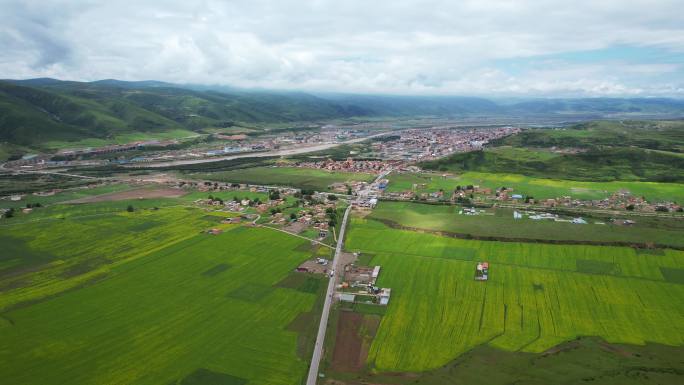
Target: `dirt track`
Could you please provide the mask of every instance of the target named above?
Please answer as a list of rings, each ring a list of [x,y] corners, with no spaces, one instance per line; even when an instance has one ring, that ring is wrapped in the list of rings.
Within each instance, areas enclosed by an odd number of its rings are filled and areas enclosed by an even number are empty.
[[[173,188],[156,188],[152,189],[146,188],[132,190],[112,193],[111,193],[76,199],[64,203],[72,204],[91,203],[111,201],[116,201],[136,199],[163,198],[175,198],[183,196],[187,193],[185,190]]]

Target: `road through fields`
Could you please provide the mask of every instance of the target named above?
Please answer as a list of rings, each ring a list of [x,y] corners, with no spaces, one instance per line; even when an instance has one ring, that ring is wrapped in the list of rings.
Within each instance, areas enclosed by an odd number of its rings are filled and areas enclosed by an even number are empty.
[[[346,208],[341,227],[336,249],[332,264],[332,269],[333,275],[329,281],[318,332],[307,379],[307,385],[315,385],[319,374],[319,366],[322,354],[323,345],[326,333],[328,320],[338,273],[338,268],[339,256],[342,250],[346,226],[348,217],[351,210],[351,205]]]

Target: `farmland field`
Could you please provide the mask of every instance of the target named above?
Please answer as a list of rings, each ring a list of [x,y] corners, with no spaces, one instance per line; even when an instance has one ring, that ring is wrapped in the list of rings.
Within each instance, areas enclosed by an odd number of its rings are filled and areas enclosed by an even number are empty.
[[[374,255],[370,263],[383,266],[378,286],[392,288],[392,298],[371,346],[368,358],[368,367],[378,371],[423,371],[439,368],[477,346],[484,344],[503,350],[539,353],[580,336],[597,336],[611,343],[642,344],[649,342],[677,346],[684,345],[684,287],[674,273],[684,270],[684,252],[666,249],[656,253],[643,253],[624,247],[493,242],[454,239],[427,234],[391,229],[372,219],[353,218],[346,249]],[[490,280],[478,283],[472,278],[477,260],[490,261]]]
[[[556,222],[548,220],[514,219],[512,215],[513,210],[500,208],[494,209],[487,209],[485,213],[473,216],[458,214],[462,207],[451,205],[436,205],[407,202],[381,202],[373,211],[369,218],[393,222],[401,226],[454,233],[463,236],[532,240],[549,240],[587,242],[619,242],[627,244],[647,244],[651,243],[684,248],[684,221],[680,218],[655,218],[641,217],[636,219],[636,224],[632,226],[616,226],[606,222],[602,225],[594,224],[600,220],[589,219],[588,224],[580,225],[564,222]],[[605,217],[600,219],[606,221]]]
[[[214,213],[180,205],[176,199],[165,199],[177,205],[163,205],[164,198],[146,201],[130,201],[137,206],[134,212],[112,211],[115,206],[125,206],[128,202],[107,202],[72,206],[55,204],[50,215],[12,219],[3,225],[1,242],[5,248],[0,264],[0,340],[4,341],[0,355],[0,375],[3,383],[22,384],[215,384],[297,384],[305,376],[311,337],[301,338],[315,327],[319,311],[313,312],[323,286],[311,280],[287,280],[292,270],[311,255],[306,241],[273,230],[217,224]],[[201,231],[218,226],[225,230],[221,235],[207,235]]]
[[[336,182],[343,183],[349,181],[369,181],[373,179],[373,175],[365,173],[336,172],[314,169],[288,167],[254,167],[256,168],[242,169],[210,173],[201,173],[191,175],[196,178],[226,182],[245,183],[265,185],[283,185],[306,189],[313,189],[319,191],[326,191],[329,185]]]
[[[639,182],[616,181],[610,182],[592,182],[538,178],[513,174],[504,174],[473,172],[466,172],[454,177],[442,177],[440,173],[426,174],[407,173],[390,175],[387,191],[392,192],[411,191],[414,184],[425,184],[425,187],[416,189],[416,193],[425,192],[434,192],[442,189],[447,192],[453,191],[456,186],[477,185],[481,187],[495,189],[501,187],[512,188],[515,193],[540,199],[568,196],[579,199],[603,199],[620,190],[629,190],[634,196],[645,196],[648,201],[673,201],[680,202],[684,201],[684,184],[675,183]]]

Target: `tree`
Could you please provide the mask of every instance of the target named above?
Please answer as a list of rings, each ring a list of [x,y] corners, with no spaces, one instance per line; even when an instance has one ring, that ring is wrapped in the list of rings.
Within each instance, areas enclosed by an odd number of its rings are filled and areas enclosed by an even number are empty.
[[[134,208],[132,205],[128,205],[127,207],[127,211],[130,212],[134,212],[135,209]]]
[[[12,218],[14,215],[14,208],[10,208],[9,210],[5,212],[4,216],[6,217],[4,218]]]
[[[347,188],[347,195],[352,195],[352,189],[349,185]]]
[[[327,197],[328,200],[332,201],[336,201],[338,199],[336,195],[331,194],[330,193]]]
[[[634,204],[630,204],[626,206],[625,209],[629,211],[633,211],[635,208]]]
[[[292,220],[296,220],[297,219],[297,215],[295,213],[291,213],[290,215],[290,219]]]

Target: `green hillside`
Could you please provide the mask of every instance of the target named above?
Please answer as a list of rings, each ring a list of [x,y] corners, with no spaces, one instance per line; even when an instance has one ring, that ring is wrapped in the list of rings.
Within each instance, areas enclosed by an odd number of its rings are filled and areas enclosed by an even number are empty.
[[[117,137],[144,134],[151,138],[170,132],[179,132],[175,137],[190,135],[194,131],[210,128],[227,128],[238,122],[258,123],[287,122],[333,118],[348,115],[342,107],[310,95],[290,93],[286,94],[247,93],[225,94],[213,91],[201,91],[134,83],[125,87],[111,82],[82,83],[72,82],[34,82],[23,83],[0,82],[0,142],[36,148],[55,147],[54,142],[75,142],[87,139],[100,139],[110,142],[118,142]]]
[[[181,85],[152,81],[129,82],[114,80],[90,82],[63,81],[52,79],[0,80],[0,155],[4,158],[24,154],[28,150],[44,150],[67,146],[98,145],[156,138],[175,138],[191,135],[195,132],[214,132],[241,125],[259,127],[264,125],[325,120],[355,117],[399,117],[414,116],[447,117],[470,116],[568,116],[569,111],[574,111],[582,116],[589,116],[640,113],[680,116],[684,113],[684,102],[672,99],[583,99],[508,105],[498,103],[482,98],[447,96],[413,96],[308,94],[300,92],[254,91],[212,86]],[[661,145],[652,148],[681,151],[664,141]],[[651,139],[644,137],[641,142]]]

